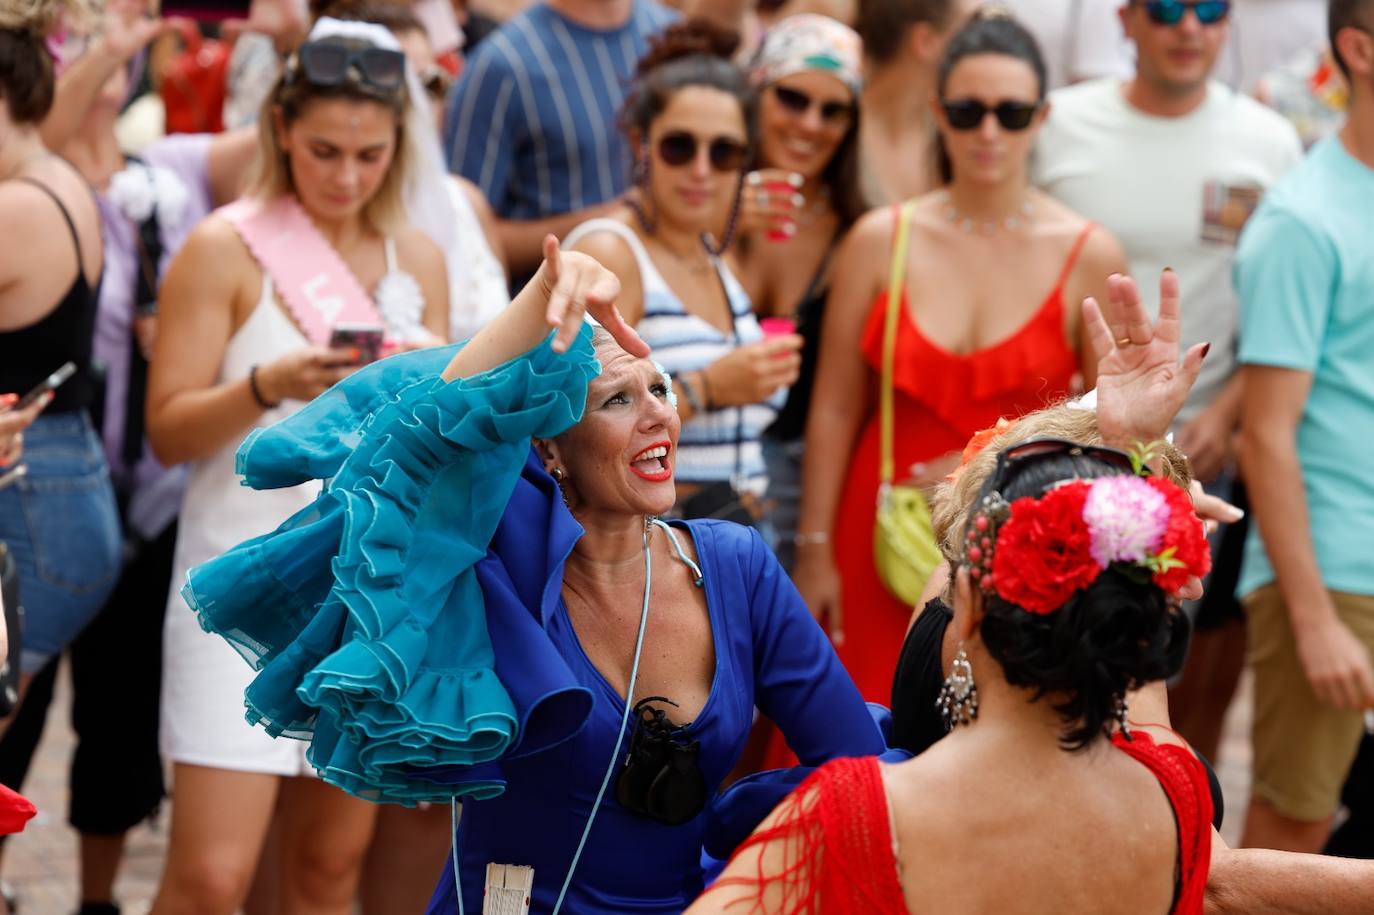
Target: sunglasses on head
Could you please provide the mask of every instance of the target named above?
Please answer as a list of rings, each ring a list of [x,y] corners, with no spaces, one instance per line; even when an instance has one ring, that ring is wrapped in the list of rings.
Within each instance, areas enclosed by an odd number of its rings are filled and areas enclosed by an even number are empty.
[[[1148,17],[1152,23],[1160,25],[1176,25],[1182,20],[1186,12],[1191,8],[1201,25],[1211,25],[1222,21],[1229,15],[1230,0],[1147,0],[1143,4]]]
[[[1127,452],[1104,446],[1087,445],[1063,439],[1051,438],[1035,438],[1009,446],[998,454],[997,463],[991,477],[991,489],[1000,491],[1007,482],[1012,470],[1018,465],[1030,460],[1059,456],[1084,456],[1119,468],[1126,474],[1136,474],[1136,464]]]
[[[687,132],[676,131],[665,134],[658,142],[657,149],[659,158],[667,165],[675,167],[685,166],[697,158],[699,143],[697,136]],[[727,137],[717,137],[709,142],[707,147],[710,164],[713,170],[721,172],[739,171],[744,165],[748,150],[744,144]]]
[[[401,52],[377,47],[354,48],[334,42],[314,42],[302,45],[296,52],[295,64],[290,70],[290,76],[302,75],[307,82],[317,87],[335,87],[349,82],[385,93],[392,94],[399,92],[405,81],[405,57]]]
[[[941,105],[950,127],[956,130],[976,130],[991,112],[1003,130],[1018,131],[1028,128],[1041,104],[1021,101],[1003,101],[992,107],[976,99],[942,100]]]
[[[847,123],[853,115],[853,104],[849,102],[832,101],[820,102],[804,91],[776,85],[772,87],[773,95],[783,108],[797,116],[804,116],[814,105],[818,106],[821,120],[828,124],[837,125]]]

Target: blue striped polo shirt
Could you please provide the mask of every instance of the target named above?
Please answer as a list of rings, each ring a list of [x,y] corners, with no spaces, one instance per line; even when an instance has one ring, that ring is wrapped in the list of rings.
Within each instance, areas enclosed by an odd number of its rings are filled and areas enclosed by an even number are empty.
[[[452,95],[445,130],[450,169],[478,185],[500,217],[519,220],[544,218],[598,205],[621,195],[629,182],[630,154],[618,124],[619,113],[638,62],[647,49],[649,39],[677,18],[677,13],[652,0],[634,0],[631,17],[622,27],[607,31],[590,29],[570,21],[541,1],[518,14],[482,42],[469,60]]]

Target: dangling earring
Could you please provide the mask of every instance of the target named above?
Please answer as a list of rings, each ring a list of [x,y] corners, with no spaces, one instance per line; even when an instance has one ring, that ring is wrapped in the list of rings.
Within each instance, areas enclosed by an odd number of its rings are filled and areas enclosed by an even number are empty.
[[[962,641],[952,663],[950,673],[945,680],[937,699],[936,706],[944,721],[947,731],[961,724],[967,725],[977,718],[978,710],[978,693],[971,666]]]
[[[651,151],[647,139],[641,142],[638,158],[634,165],[632,178],[639,195],[627,195],[626,202],[639,223],[642,230],[646,235],[654,235],[657,227],[656,219],[652,219],[647,212],[651,166]]]
[[[1119,726],[1121,733],[1126,740],[1133,739],[1128,720],[1129,711],[1127,702],[1124,692],[1116,696],[1115,703],[1114,716]]]
[[[558,487],[565,507],[570,507],[570,505],[565,487],[566,473],[560,468],[555,467],[549,472]]]

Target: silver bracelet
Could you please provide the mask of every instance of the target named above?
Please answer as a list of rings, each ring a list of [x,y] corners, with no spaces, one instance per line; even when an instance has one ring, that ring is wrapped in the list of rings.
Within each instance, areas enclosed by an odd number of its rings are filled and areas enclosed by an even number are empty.
[[[830,536],[828,532],[821,531],[806,533],[799,533],[793,536],[792,541],[795,546],[803,546],[825,544],[830,541]]]

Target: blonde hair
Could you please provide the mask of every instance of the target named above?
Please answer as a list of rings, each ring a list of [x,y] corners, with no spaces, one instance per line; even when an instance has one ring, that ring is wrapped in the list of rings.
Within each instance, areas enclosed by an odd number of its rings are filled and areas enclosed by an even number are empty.
[[[1103,441],[1094,410],[1074,407],[1061,403],[1026,415],[994,438],[965,466],[955,479],[940,483],[932,499],[932,524],[937,543],[953,573],[964,560],[964,536],[969,514],[983,486],[995,469],[998,454],[1011,445],[1037,438],[1059,438],[1086,445],[1102,445]],[[1186,489],[1192,481],[1191,470],[1183,453],[1171,443],[1165,443],[1162,450],[1163,476]]]
[[[102,4],[95,0],[5,0],[0,6],[0,29],[31,33],[44,37],[63,20],[69,24],[87,26],[97,21]]]
[[[381,185],[364,207],[362,217],[374,229],[385,236],[393,233],[407,223],[406,198],[418,174],[420,165],[419,139],[411,136],[408,127],[411,104],[405,85],[393,98],[385,98],[348,81],[336,86],[317,86],[302,78],[293,78],[289,62],[264,102],[258,118],[258,152],[247,183],[246,195],[268,200],[296,191],[293,177],[277,133],[274,113],[280,110],[284,127],[289,127],[313,102],[332,99],[373,102],[390,110],[397,117],[394,154]],[[355,39],[326,39],[351,47],[370,46]]]

